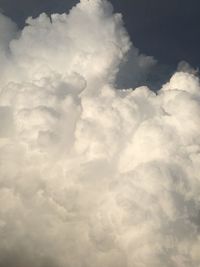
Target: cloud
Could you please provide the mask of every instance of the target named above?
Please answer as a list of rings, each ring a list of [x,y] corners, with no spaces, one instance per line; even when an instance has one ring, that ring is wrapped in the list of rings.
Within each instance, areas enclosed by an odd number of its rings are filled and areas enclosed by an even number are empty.
[[[105,266],[116,267],[127,266],[169,267],[188,266],[195,267],[200,264],[199,249],[199,187],[200,145],[199,140],[200,86],[198,77],[182,66],[160,90],[155,93],[145,86],[134,88],[117,90],[116,86],[125,83],[127,76],[135,84],[142,80],[155,64],[155,60],[140,54],[131,43],[123,24],[121,15],[113,13],[112,7],[106,0],[83,0],[67,14],[47,16],[43,13],[36,19],[28,18],[26,27],[19,33],[11,21],[2,15],[3,26],[0,47],[3,47],[4,57],[1,63],[3,71],[0,76],[0,117],[1,121],[0,140],[0,266],[62,267],[66,266],[87,267],[93,266],[98,267]],[[122,71],[122,65],[127,59],[131,68],[126,67]]]

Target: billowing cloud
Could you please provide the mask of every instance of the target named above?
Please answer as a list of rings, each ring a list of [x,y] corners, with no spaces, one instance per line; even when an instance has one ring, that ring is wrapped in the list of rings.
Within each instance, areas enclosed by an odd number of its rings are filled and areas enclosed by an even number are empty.
[[[19,33],[10,20],[1,15],[1,55],[0,118],[1,122],[0,137],[0,266],[61,267],[69,266],[84,267],[133,267],[161,267],[198,266],[200,262],[199,250],[200,246],[199,228],[200,224],[199,186],[200,160],[200,88],[199,79],[186,63],[181,63],[179,69],[161,89],[155,93],[145,86],[117,91],[116,86],[125,82],[126,77],[130,77],[133,85],[142,80],[155,64],[155,59],[140,54],[130,41],[119,14],[113,14],[112,6],[105,0],[82,0],[66,15],[53,14],[50,18],[44,14],[35,19],[28,18],[26,27]],[[130,63],[122,70],[124,62]]]

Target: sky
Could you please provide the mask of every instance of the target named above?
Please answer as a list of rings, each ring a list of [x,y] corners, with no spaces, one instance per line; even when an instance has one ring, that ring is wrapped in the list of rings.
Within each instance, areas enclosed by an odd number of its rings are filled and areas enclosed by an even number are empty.
[[[200,4],[199,0],[166,0],[168,1],[162,0],[111,0],[112,3],[116,11],[122,13],[125,24],[128,31],[134,44],[141,52],[154,57],[159,60],[160,63],[169,65],[175,67],[179,61],[184,60],[191,64],[194,67],[200,67],[200,55],[199,51],[200,43],[200,18],[199,14]],[[29,16],[36,16],[42,12],[52,13],[59,12],[64,12],[72,7],[76,0],[0,0],[0,8],[10,17],[22,27],[26,18]]]
[[[173,1],[173,9],[169,7],[169,0],[164,8],[158,3],[149,9],[150,1],[138,1],[115,3],[115,9],[108,0],[81,0],[77,3],[58,1],[34,2],[21,0],[20,2],[3,1],[0,16],[0,218],[0,267],[143,267],[200,267],[200,84],[199,73],[183,51],[187,44],[176,32],[191,18],[191,25],[195,24],[195,7],[190,0],[189,7],[182,2],[181,12]],[[195,51],[193,42],[189,42],[187,53],[197,61],[199,55]],[[196,30],[185,26],[182,37],[191,33],[191,39],[196,38]],[[71,10],[67,13],[59,14],[54,11],[66,10],[66,6]],[[163,26],[167,37],[163,42]],[[118,10],[127,15],[123,16],[114,11]],[[142,41],[140,46],[136,40],[137,36]],[[166,53],[163,45],[170,48]],[[40,12],[47,10],[49,15]],[[33,17],[25,18],[32,13]]]

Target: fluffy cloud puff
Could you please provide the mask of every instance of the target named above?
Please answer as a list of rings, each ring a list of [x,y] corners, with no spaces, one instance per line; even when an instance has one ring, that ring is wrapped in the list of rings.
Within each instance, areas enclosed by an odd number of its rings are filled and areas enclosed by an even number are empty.
[[[121,14],[113,14],[112,6],[105,0],[83,0],[67,14],[47,16],[43,14],[35,19],[28,18],[26,26],[21,32],[17,32],[15,25],[2,15],[0,32],[2,36],[0,43],[2,71],[0,77],[0,117],[1,121],[0,136],[0,266],[63,267],[68,266],[85,267],[126,267],[161,267],[198,266],[200,262],[199,252],[200,246],[199,226],[200,214],[199,196],[200,150],[200,88],[199,79],[192,73],[181,71],[174,74],[168,82],[156,94],[145,86],[127,90],[115,90],[116,76],[127,57],[129,50],[133,60],[126,74],[135,78],[142,77],[155,61],[151,58],[140,54],[131,43],[122,22]]]

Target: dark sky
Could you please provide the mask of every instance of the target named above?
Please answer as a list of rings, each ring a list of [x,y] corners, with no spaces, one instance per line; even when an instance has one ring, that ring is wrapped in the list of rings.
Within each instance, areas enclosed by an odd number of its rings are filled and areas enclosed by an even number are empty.
[[[154,56],[161,63],[173,66],[177,64],[181,60],[186,60],[195,67],[200,67],[200,61],[200,0],[111,0],[116,11],[119,11],[123,14],[125,23],[134,45],[140,49],[140,51],[148,55]],[[70,8],[78,0],[0,0],[0,7],[2,10],[22,27],[23,24],[26,17],[31,15],[36,16],[42,12],[52,13],[57,12],[63,12]]]

